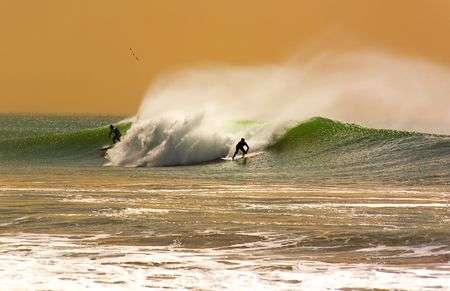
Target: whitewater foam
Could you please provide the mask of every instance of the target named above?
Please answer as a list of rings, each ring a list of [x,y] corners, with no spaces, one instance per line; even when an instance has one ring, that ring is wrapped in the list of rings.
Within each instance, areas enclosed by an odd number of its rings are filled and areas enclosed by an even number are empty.
[[[147,122],[144,124],[133,126],[122,142],[107,153],[108,159],[115,165],[147,166],[145,165],[158,166],[185,165],[199,163],[210,160],[214,160],[226,155],[228,153],[231,140],[226,137],[222,137],[206,131],[201,125],[203,122],[203,117],[199,116],[193,119],[179,120],[173,118]]]
[[[186,70],[161,77],[153,83],[142,103],[132,127],[121,143],[107,153],[111,165],[132,166],[156,166],[187,165],[209,161],[223,157],[232,150],[232,145],[242,136],[247,137],[253,148],[261,148],[269,144],[272,138],[291,125],[314,116],[322,116],[377,127],[448,133],[450,126],[449,110],[450,74],[446,68],[421,60],[403,58],[387,54],[366,51],[352,54],[324,54],[302,63],[287,63],[269,66],[240,68],[223,66]],[[260,126],[230,130],[230,124],[240,120],[261,121]]]
[[[346,288],[371,288],[421,290],[444,289],[450,288],[450,266],[446,264],[437,265],[433,268],[392,266],[386,266],[367,264],[336,264],[303,260],[280,260],[276,258],[262,258],[228,257],[232,253],[241,252],[242,246],[235,249],[218,250],[210,249],[195,251],[181,248],[175,243],[167,247],[104,246],[94,243],[105,235],[83,237],[54,236],[33,234],[5,235],[0,237],[0,275],[2,279],[2,287],[11,290],[40,289],[89,290],[121,290],[128,289],[139,290],[168,288],[172,289],[233,290],[241,289],[288,290],[296,289],[309,290],[336,290]]]

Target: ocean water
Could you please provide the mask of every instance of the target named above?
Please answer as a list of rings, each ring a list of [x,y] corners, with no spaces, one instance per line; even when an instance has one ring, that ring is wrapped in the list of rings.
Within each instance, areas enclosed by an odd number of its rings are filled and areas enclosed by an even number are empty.
[[[224,290],[390,290],[450,290],[450,136],[369,128],[320,117],[299,121],[279,130],[262,144],[255,137],[249,140],[252,150],[261,154],[234,162],[220,160],[233,151],[233,139],[210,133],[210,137],[187,135],[195,120],[179,124],[149,123],[138,128],[118,117],[74,117],[1,115],[0,120],[0,290],[161,290],[165,289]],[[245,133],[257,137],[265,124],[251,121],[237,121],[227,126],[229,136]],[[104,155],[99,149],[109,143],[107,124],[117,121],[125,134],[123,141]]]

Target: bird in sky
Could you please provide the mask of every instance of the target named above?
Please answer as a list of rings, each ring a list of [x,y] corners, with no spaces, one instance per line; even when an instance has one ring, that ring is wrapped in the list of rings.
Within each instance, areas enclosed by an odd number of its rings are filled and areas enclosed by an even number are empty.
[[[136,55],[135,51],[131,48],[129,49],[130,51],[130,55],[135,58],[136,61],[139,62],[142,60]]]

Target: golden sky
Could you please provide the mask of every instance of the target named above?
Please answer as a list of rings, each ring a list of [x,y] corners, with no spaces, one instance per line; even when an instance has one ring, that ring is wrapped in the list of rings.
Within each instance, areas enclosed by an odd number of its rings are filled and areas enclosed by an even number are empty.
[[[0,112],[132,114],[136,112],[142,97],[152,79],[159,73],[209,62],[243,65],[259,65],[282,60],[305,49],[312,50],[328,50],[337,49],[354,50],[367,47],[375,47],[401,54],[422,57],[446,66],[450,66],[450,0],[444,0],[0,0]],[[131,47],[141,60],[137,62],[130,54]]]

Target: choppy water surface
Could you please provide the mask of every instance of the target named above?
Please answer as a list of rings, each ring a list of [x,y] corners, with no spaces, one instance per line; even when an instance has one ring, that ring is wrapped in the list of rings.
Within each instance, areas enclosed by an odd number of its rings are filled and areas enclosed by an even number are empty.
[[[282,181],[260,182],[248,178],[235,182],[184,174],[178,169],[148,170],[107,168],[101,172],[94,168],[62,168],[40,171],[24,168],[13,174],[3,171],[0,180],[0,212],[2,216],[0,227],[0,275],[3,287],[9,290],[58,290],[147,288],[246,289],[250,287],[282,289],[319,289],[366,288],[422,290],[450,288],[450,212],[448,207],[450,194],[449,186],[393,187],[365,184],[348,186],[314,185]]]

